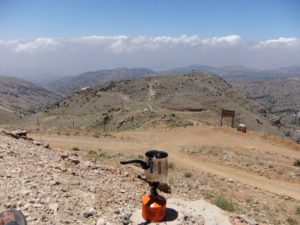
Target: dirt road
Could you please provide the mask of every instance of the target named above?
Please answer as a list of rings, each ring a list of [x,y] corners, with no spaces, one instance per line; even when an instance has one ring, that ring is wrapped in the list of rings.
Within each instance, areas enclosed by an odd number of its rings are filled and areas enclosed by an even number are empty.
[[[74,147],[78,147],[84,150],[96,150],[100,149],[110,152],[119,152],[131,154],[142,154],[148,149],[163,149],[169,152],[171,161],[175,163],[177,167],[190,170],[201,171],[217,175],[224,178],[235,180],[247,185],[259,188],[263,190],[281,195],[285,195],[300,201],[300,184],[276,178],[261,176],[253,172],[222,164],[215,163],[199,158],[194,158],[181,151],[186,146],[204,146],[227,147],[235,150],[236,154],[247,154],[253,157],[260,157],[268,154],[274,162],[282,165],[286,165],[286,173],[290,172],[289,169],[294,159],[300,159],[300,151],[296,150],[298,147],[288,145],[284,142],[277,141],[273,141],[269,138],[265,138],[255,133],[243,134],[228,128],[205,126],[195,127],[179,128],[168,130],[141,130],[113,133],[111,137],[102,137],[98,138],[86,136],[39,135],[35,134],[30,135],[35,139],[47,142],[55,148],[62,149],[71,149]]]

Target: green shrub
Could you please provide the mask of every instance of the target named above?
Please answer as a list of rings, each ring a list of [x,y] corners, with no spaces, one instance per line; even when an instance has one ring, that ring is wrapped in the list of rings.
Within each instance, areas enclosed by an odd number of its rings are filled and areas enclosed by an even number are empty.
[[[169,162],[168,164],[168,168],[172,170],[173,168],[174,170],[174,163],[173,162]]]
[[[221,196],[217,197],[213,202],[213,204],[214,204],[220,208],[227,211],[232,212],[236,209],[234,209],[234,204],[230,201]]]
[[[94,150],[89,150],[91,151],[88,151],[87,155],[90,157],[97,159],[99,158],[103,158],[107,156],[108,155],[104,152],[98,152]]]
[[[249,197],[247,198],[246,199],[246,203],[251,203],[252,199]]]
[[[297,206],[296,209],[296,214],[300,215],[300,206]]]
[[[296,160],[293,165],[296,166],[300,167],[300,160]]]
[[[73,147],[72,150],[75,151],[80,151],[80,148],[77,147]]]
[[[190,172],[185,172],[184,175],[184,177],[189,178],[190,178],[194,175]]]

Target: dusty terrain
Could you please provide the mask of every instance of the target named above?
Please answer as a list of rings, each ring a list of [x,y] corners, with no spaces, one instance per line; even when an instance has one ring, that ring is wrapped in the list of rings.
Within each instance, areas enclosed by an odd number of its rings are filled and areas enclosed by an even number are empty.
[[[51,149],[44,148],[38,143],[21,139],[16,140],[6,135],[0,135],[0,175],[2,180],[0,188],[0,210],[13,207],[17,207],[25,211],[31,224],[107,224],[132,224],[130,218],[134,209],[139,206],[141,195],[147,192],[148,186],[136,177],[143,172],[140,168],[133,166],[120,166],[119,161],[124,159],[141,158],[146,150],[153,149],[161,149],[169,152],[169,182],[174,192],[166,198],[176,198],[187,201],[205,200],[228,211],[227,216],[234,225],[247,223],[240,218],[250,218],[260,224],[300,224],[300,168],[296,162],[300,159],[300,148],[298,144],[284,137],[270,135],[282,134],[283,130],[276,127],[268,120],[266,111],[262,105],[248,98],[221,78],[211,74],[192,72],[181,75],[141,78],[135,80],[115,82],[78,92],[40,113],[22,119],[5,107],[0,108],[0,122],[6,124],[11,120],[15,124],[5,125],[6,129],[25,127],[29,132],[29,137],[41,143],[50,143]],[[239,123],[246,123],[248,132],[245,134],[228,127],[220,127],[220,113],[223,108],[236,110],[235,126]],[[224,124],[230,124],[229,120],[225,119]]]
[[[171,168],[169,182],[174,188],[173,196],[179,196],[185,199],[193,200],[203,198],[209,201],[214,202],[220,196],[230,200],[234,207],[234,212],[238,214],[244,214],[262,224],[297,224],[300,219],[299,211],[300,201],[300,168],[292,165],[300,156],[299,145],[287,139],[255,132],[241,133],[229,128],[200,125],[184,128],[162,129],[143,129],[132,131],[125,131],[108,134],[83,134],[77,131],[67,131],[67,135],[54,133],[35,133],[31,135],[34,139],[49,143],[57,150],[78,148],[80,153],[95,151],[101,153],[103,160],[108,160],[110,154],[118,155],[117,159],[136,158],[148,149],[163,149],[169,152],[170,156]]]

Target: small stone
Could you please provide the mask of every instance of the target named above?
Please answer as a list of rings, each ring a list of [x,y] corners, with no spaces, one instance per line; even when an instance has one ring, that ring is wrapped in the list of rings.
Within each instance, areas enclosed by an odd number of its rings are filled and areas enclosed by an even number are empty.
[[[115,209],[114,212],[116,214],[120,214],[120,209]]]
[[[55,213],[58,211],[59,207],[58,203],[51,203],[53,204],[49,204],[49,209],[53,211]]]
[[[231,177],[230,179],[229,177],[228,182],[233,183],[234,181]]]
[[[26,137],[27,135],[27,131],[26,130],[18,129],[20,130],[12,131],[11,133],[16,135],[20,137]]]
[[[37,146],[41,146],[42,144],[42,143],[37,141],[33,141],[32,143]]]
[[[55,185],[60,185],[61,183],[61,182],[57,180],[53,180],[49,182],[51,183],[50,184],[54,186]]]
[[[86,218],[90,217],[96,214],[98,212],[93,208],[89,208],[91,209],[86,210],[83,215],[84,215],[85,219]]]
[[[60,156],[62,159],[65,159],[69,157],[69,154],[67,153],[65,153]]]
[[[44,143],[42,146],[45,148],[49,149],[50,147],[51,146],[47,143]]]
[[[130,224],[130,220],[128,219],[123,219],[122,221],[123,225],[127,225]]]
[[[73,158],[69,158],[70,161],[76,165],[80,163],[80,160],[78,159]]]
[[[96,224],[97,225],[106,225],[106,223],[104,219],[102,218],[98,218]]]
[[[124,219],[128,219],[129,220],[131,218],[132,214],[130,211],[126,211],[124,214]]]

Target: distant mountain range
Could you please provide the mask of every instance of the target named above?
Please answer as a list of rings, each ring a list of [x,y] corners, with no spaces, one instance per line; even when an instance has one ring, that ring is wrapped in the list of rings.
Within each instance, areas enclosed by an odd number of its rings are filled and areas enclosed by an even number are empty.
[[[191,65],[191,66],[176,68],[163,72],[166,74],[174,74],[188,72],[193,70],[201,72],[206,72],[216,74],[220,76],[226,77],[229,76],[242,76],[254,78],[267,77],[300,77],[300,67],[294,66],[268,70],[263,70],[241,66],[214,67],[203,65]]]
[[[166,71],[160,72],[156,72],[150,69],[146,68],[119,68],[106,70],[102,70],[90,72],[86,72],[75,76],[64,77],[54,81],[44,84],[43,83],[43,87],[55,92],[59,93],[63,95],[69,95],[76,91],[79,91],[85,88],[103,84],[110,81],[131,80],[139,77],[143,77],[165,75],[172,75],[181,73],[185,73],[193,71],[204,72],[210,73],[218,75],[222,77],[235,76],[242,76],[254,78],[265,77],[287,77],[293,76],[300,77],[300,67],[288,67],[271,70],[262,70],[244,67],[245,66],[229,66],[221,68],[203,65],[192,65],[185,67],[177,68]]]
[[[103,84],[110,81],[130,80],[139,77],[156,75],[156,72],[150,69],[144,68],[117,68],[115,69],[106,70],[102,70],[91,72],[87,72],[74,76],[64,77],[55,81],[45,84],[44,87],[50,90],[60,93],[64,95],[69,95],[75,91],[79,91],[83,88],[85,88],[97,85]]]

